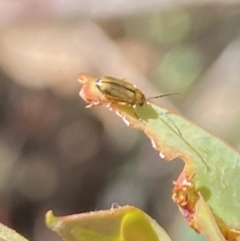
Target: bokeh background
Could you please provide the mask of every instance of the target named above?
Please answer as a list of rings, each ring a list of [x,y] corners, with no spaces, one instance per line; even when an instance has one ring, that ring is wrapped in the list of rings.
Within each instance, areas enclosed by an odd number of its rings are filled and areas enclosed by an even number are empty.
[[[141,133],[128,127],[113,113],[102,107],[85,110],[85,103],[77,96],[81,86],[77,81],[77,75],[83,71],[94,76],[109,75],[124,77],[137,85],[148,97],[163,93],[179,92],[183,94],[183,98],[167,98],[155,101],[165,107],[181,113],[232,144],[237,149],[240,145],[240,0],[133,0],[129,1],[85,0],[46,0],[42,1],[28,0],[0,0],[0,222],[12,227],[29,239],[36,241],[45,240],[57,241],[61,240],[44,225],[44,216],[46,211],[52,209],[56,215],[65,215],[82,212],[110,208],[113,203],[134,205],[142,209],[158,221],[168,232],[173,240],[206,240],[188,228],[171,199],[172,181],[176,179],[183,166],[181,159],[166,163],[151,146],[150,141]]]

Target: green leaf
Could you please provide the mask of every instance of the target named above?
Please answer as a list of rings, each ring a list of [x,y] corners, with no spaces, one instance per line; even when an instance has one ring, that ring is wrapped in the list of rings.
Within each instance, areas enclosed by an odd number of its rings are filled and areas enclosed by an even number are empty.
[[[221,233],[216,223],[209,207],[200,194],[200,197],[196,204],[195,209],[195,213],[194,217],[195,221],[195,226],[204,233],[204,234],[208,241],[214,241],[218,240],[221,241],[225,241],[225,239]]]
[[[0,240],[9,241],[27,241],[27,239],[26,239],[19,234],[15,231],[2,224],[0,224]]]
[[[240,156],[238,152],[222,141],[193,123],[179,115],[151,103],[146,103],[143,107],[137,106],[135,109],[131,106],[125,106],[115,103],[111,105],[111,109],[116,111],[123,119],[130,126],[141,130],[146,133],[151,140],[154,148],[160,152],[160,156],[167,160],[171,160],[178,157],[182,159],[185,163],[184,171],[185,180],[179,181],[182,177],[176,182],[177,184],[186,182],[190,182],[196,194],[199,192],[208,205],[218,225],[225,237],[231,236],[240,237],[240,231]],[[194,205],[199,197],[195,196],[195,200],[191,200],[190,206],[193,205],[192,210],[183,210],[189,212],[187,219],[192,215],[194,220]],[[191,199],[192,193],[188,193]],[[194,227],[194,223],[189,224]],[[198,230],[201,232],[204,230]]]
[[[132,206],[125,206],[123,207],[113,208],[109,210],[86,213],[61,217],[55,217],[51,211],[48,212],[46,216],[46,222],[50,229],[58,233],[64,240],[71,241],[79,241],[83,240],[94,241],[171,241],[165,231],[157,225],[155,221],[142,211]]]
[[[117,87],[112,83],[108,81],[106,93],[101,91],[96,85],[97,78],[83,74],[79,76],[79,80],[83,85],[79,95],[87,102],[90,103],[89,107],[104,104],[123,118],[126,123],[132,127],[143,131],[151,140],[154,148],[160,152],[160,156],[167,160],[171,160],[178,157],[182,159],[185,163],[184,169],[175,183],[173,199],[178,205],[183,215],[191,227],[197,231],[209,236],[218,237],[214,228],[209,228],[205,224],[206,222],[214,227],[218,226],[221,232],[227,240],[237,240],[240,236],[240,154],[226,143],[201,128],[194,123],[180,116],[154,104],[146,101],[143,106],[130,104],[139,101],[139,91],[135,87],[130,85],[124,80],[118,80],[118,85],[122,91],[117,92]],[[199,214],[197,210],[204,210],[204,218]],[[219,236],[218,241],[223,239]],[[209,209],[205,209],[208,204]],[[124,102],[129,104],[123,105]],[[130,86],[130,90],[126,87]]]

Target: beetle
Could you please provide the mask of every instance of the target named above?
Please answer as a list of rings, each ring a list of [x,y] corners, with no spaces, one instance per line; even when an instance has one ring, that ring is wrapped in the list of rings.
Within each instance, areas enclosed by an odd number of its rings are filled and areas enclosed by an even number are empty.
[[[85,107],[90,107],[104,104],[110,104],[115,103],[132,106],[135,108],[137,105],[142,106],[149,100],[157,98],[165,97],[166,96],[177,95],[182,96],[178,93],[173,93],[160,95],[148,98],[146,98],[142,91],[139,90],[136,85],[130,83],[125,79],[120,79],[115,77],[109,76],[104,76],[100,78],[96,78],[85,74],[80,74],[78,77],[79,82],[83,84],[83,86],[80,92],[80,96],[87,102],[90,104]],[[176,128],[179,134],[181,135],[181,133],[177,127],[171,119],[167,117],[173,124]],[[138,115],[135,112],[135,116],[139,119]]]
[[[130,83],[124,79],[120,79],[115,77],[109,76],[104,76],[99,79],[96,80],[95,84],[99,90],[104,96],[107,100],[121,104],[136,106],[136,105],[143,106],[146,101],[152,99],[159,98],[172,95],[178,95],[182,96],[178,93],[175,93],[165,94],[148,98],[146,98],[144,94],[138,89],[136,85]]]

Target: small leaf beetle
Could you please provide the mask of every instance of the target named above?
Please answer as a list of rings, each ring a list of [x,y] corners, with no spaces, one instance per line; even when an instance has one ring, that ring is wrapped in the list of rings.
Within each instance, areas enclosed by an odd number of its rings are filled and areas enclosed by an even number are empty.
[[[174,95],[180,95],[179,93],[175,93],[165,94],[149,98],[146,98],[144,94],[133,84],[130,83],[124,79],[120,79],[115,77],[109,76],[104,76],[98,79],[88,75],[84,74],[80,74],[78,78],[79,82],[80,82],[84,85],[88,85],[94,87],[96,87],[99,93],[95,93],[96,91],[92,94],[91,92],[87,93],[84,88],[83,91],[85,93],[79,92],[86,101],[90,103],[89,107],[96,105],[100,105],[106,103],[117,103],[125,105],[135,106],[137,105],[142,106],[148,100],[167,96]]]
[[[124,79],[119,79],[115,77],[107,76],[105,76],[95,81],[95,83],[98,88],[105,97],[110,101],[117,102],[121,104],[131,105],[135,106],[136,105],[142,106],[147,100],[173,95],[181,95],[178,93],[165,94],[149,98],[146,98],[145,96],[135,85],[128,82]]]
[[[174,95],[182,95],[178,93],[165,94],[149,98],[146,98],[144,94],[133,84],[130,83],[124,79],[120,79],[115,77],[108,76],[104,76],[99,79],[85,74],[80,74],[78,77],[78,81],[83,84],[83,86],[80,92],[80,96],[87,102],[90,104],[86,106],[88,108],[94,106],[105,104],[110,104],[117,103],[123,105],[127,105],[131,106],[136,107],[136,105],[143,106],[146,101],[157,98]],[[173,124],[181,135],[181,133],[174,123],[171,119],[169,119]],[[138,115],[135,112],[135,116],[139,119]]]

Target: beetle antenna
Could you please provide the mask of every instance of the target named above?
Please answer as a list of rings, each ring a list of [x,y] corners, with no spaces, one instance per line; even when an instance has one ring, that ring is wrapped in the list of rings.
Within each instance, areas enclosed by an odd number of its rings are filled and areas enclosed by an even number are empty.
[[[177,95],[181,97],[183,96],[179,93],[168,93],[170,94],[165,94],[161,95],[148,98],[146,99],[149,100],[159,98],[168,96]]]

